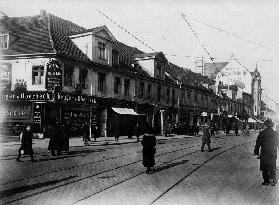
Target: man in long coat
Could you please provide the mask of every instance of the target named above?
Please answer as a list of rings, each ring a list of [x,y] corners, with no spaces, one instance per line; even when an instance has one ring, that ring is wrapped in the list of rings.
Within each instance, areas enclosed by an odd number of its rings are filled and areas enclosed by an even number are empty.
[[[155,159],[154,158],[156,151],[156,138],[152,127],[149,127],[146,132],[147,133],[143,135],[142,141],[141,143],[143,147],[142,154],[143,152],[143,166],[147,168],[146,173],[149,173],[147,174],[154,172]]]
[[[276,161],[277,157],[278,141],[278,137],[277,133],[273,130],[273,123],[271,119],[267,119],[264,124],[265,124],[266,128],[262,131],[260,132],[256,141],[256,145],[254,150],[254,154],[259,155],[259,148],[260,150],[260,169],[262,172],[263,180],[265,181],[261,184],[264,185],[270,185],[274,186],[276,182]]]
[[[210,135],[209,126],[205,123],[204,127],[203,125],[202,128],[202,135],[203,133],[202,139],[201,152],[204,152],[204,147],[206,143],[208,147],[208,151],[211,152],[210,142],[211,144]]]
[[[20,159],[22,152],[21,154],[22,150],[24,154],[29,154],[33,163],[35,160],[33,155],[32,142],[33,132],[31,130],[31,126],[29,125],[28,124],[25,130],[23,130],[21,138],[21,145],[18,151],[18,155],[17,160],[18,162],[22,161]]]

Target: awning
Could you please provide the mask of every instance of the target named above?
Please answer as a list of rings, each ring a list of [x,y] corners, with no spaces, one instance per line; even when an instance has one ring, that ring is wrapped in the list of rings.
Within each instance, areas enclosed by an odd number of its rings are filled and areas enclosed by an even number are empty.
[[[249,118],[248,121],[250,123],[256,123],[257,121],[252,118]]]
[[[134,109],[124,108],[112,108],[116,113],[126,115],[140,115],[133,110]]]

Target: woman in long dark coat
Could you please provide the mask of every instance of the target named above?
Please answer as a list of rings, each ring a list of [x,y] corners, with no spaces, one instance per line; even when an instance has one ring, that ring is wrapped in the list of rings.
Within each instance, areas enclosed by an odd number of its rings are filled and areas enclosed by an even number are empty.
[[[18,155],[17,160],[18,162],[22,161],[20,159],[22,153],[20,152],[23,151],[24,153],[25,154],[29,154],[31,158],[31,161],[34,162],[35,160],[33,155],[32,142],[33,132],[31,131],[31,127],[32,126],[28,125],[25,130],[23,130],[21,138],[21,145],[18,151]]]
[[[143,155],[143,166],[147,168],[146,173],[149,173],[147,174],[154,172],[155,159],[154,158],[156,151],[156,138],[154,134],[152,126],[151,128],[150,126],[147,130],[146,134],[143,135],[142,143],[143,149],[142,151]]]
[[[60,132],[59,137],[60,135],[60,139],[59,142],[60,140],[59,146],[60,144],[60,149],[58,150],[68,152],[69,150],[69,128],[67,124],[62,124],[60,128]]]
[[[54,156],[56,155],[55,150],[59,150],[59,132],[57,124],[53,121],[52,121],[46,125],[44,136],[50,139],[48,149],[49,150],[51,151],[51,155]]]

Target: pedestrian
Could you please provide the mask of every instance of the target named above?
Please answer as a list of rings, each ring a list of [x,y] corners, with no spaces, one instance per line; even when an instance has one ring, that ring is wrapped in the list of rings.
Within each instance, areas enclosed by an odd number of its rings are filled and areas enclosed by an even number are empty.
[[[271,119],[267,119],[264,123],[266,127],[263,131],[260,132],[257,138],[255,147],[254,152],[255,155],[259,155],[259,156],[260,162],[260,170],[262,171],[262,175],[263,179],[262,185],[268,185],[275,186],[276,180],[276,161],[277,157],[278,141],[278,135],[273,129],[273,123]],[[259,154],[259,150],[260,150],[260,154]]]
[[[90,133],[89,127],[88,123],[85,123],[83,127],[83,140],[85,145],[88,145],[90,140],[90,135],[89,137]]]
[[[147,168],[146,173],[148,173],[149,174],[154,172],[155,171],[154,167],[155,163],[155,159],[154,158],[156,151],[156,138],[154,134],[154,131],[152,127],[148,127],[146,132],[143,136],[141,144],[142,144],[143,148],[142,152],[143,154],[143,166]]]
[[[201,152],[204,152],[204,148],[205,144],[207,144],[208,150],[210,153],[211,151],[210,143],[211,143],[210,137],[209,126],[205,123],[203,127],[202,128],[202,139]]]
[[[98,133],[98,129],[97,125],[93,125],[92,128],[92,132],[94,140],[95,141],[96,141]]]
[[[49,138],[50,139],[49,142],[48,149],[51,153],[52,156],[54,156],[57,154],[54,152],[60,148],[58,148],[59,144],[59,134],[58,123],[51,119],[47,124],[45,130],[44,136]]]
[[[60,131],[60,150],[66,152],[70,151],[69,150],[69,134],[70,134],[69,130],[69,126],[66,124],[61,124]]]
[[[237,121],[234,126],[235,135],[238,136],[238,132],[239,128],[238,123]]]
[[[21,136],[21,145],[18,151],[18,155],[17,160],[19,162],[21,162],[21,155],[24,154],[30,155],[31,161],[33,162],[35,161],[32,146],[32,141],[33,133],[30,125],[27,125],[26,129],[22,131]]]
[[[140,130],[138,122],[137,125],[136,125],[134,130],[137,140],[137,142],[139,142],[140,134]]]

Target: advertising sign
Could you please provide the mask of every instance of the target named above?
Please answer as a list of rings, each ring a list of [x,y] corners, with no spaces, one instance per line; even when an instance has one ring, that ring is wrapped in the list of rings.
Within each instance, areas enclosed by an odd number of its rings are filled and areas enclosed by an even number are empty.
[[[33,122],[36,123],[40,124],[41,122],[41,107],[42,105],[37,103],[35,104],[34,105],[34,111]]]
[[[53,59],[48,62],[46,68],[47,66],[46,83],[46,88],[48,89],[52,89],[57,86],[62,87],[62,67],[60,61]]]
[[[241,90],[248,93],[251,93],[251,87],[252,77],[249,71],[242,66],[234,60],[232,60],[217,74],[216,79],[216,85],[219,85],[220,80],[225,85],[236,85]]]

